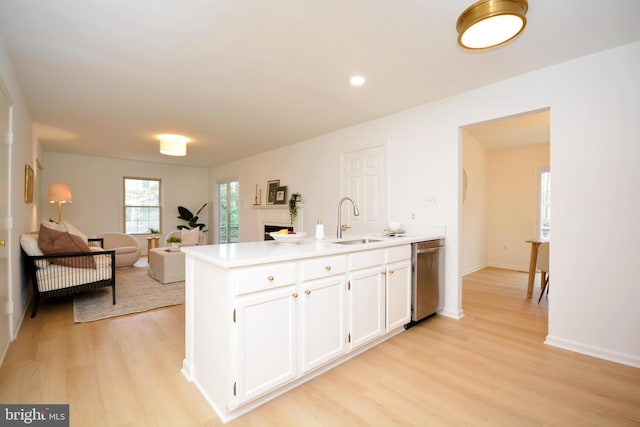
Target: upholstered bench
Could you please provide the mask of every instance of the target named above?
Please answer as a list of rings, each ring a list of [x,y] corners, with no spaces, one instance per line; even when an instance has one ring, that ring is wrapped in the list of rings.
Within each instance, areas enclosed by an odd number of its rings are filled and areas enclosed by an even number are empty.
[[[149,253],[149,260],[148,275],[163,284],[176,282],[185,280],[185,254],[180,251],[168,251],[168,248],[153,248]]]

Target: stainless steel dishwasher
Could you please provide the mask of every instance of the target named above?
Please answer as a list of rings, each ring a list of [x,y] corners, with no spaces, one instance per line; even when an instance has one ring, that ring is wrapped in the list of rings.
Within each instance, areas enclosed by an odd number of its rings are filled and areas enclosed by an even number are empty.
[[[434,314],[444,306],[444,278],[445,244],[444,238],[430,241],[412,243],[412,312],[411,319],[413,324],[429,316]]]

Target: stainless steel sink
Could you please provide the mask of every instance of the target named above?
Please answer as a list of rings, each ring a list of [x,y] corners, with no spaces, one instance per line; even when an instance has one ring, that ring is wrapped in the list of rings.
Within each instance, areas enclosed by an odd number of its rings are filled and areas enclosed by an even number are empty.
[[[336,241],[335,243],[343,245],[354,245],[365,244],[370,243],[381,242],[381,240],[372,239],[368,239],[363,239],[348,240],[340,241]]]

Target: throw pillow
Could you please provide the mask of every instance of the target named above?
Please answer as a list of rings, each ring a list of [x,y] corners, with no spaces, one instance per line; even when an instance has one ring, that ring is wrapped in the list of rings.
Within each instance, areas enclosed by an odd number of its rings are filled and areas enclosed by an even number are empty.
[[[43,226],[49,229],[52,229],[57,231],[64,232],[68,231],[65,225],[61,223],[58,223],[50,219],[49,220],[45,220],[41,221],[41,229]]]
[[[198,245],[200,236],[200,230],[197,228],[192,230],[188,230],[182,229],[181,232],[181,238],[182,242],[181,246],[191,246]]]
[[[40,250],[38,244],[38,234],[23,234],[20,238],[21,247],[28,256],[41,256],[45,254]],[[36,268],[48,268],[49,262],[45,259],[40,259],[35,261]]]
[[[66,220],[63,220],[62,223],[66,228],[66,229],[70,234],[75,235],[81,237],[84,242],[88,244],[88,236],[83,233],[77,228]]]
[[[38,238],[38,246],[45,255],[54,254],[52,255],[81,252],[90,252],[88,245],[83,241],[81,237],[73,235],[66,231],[62,232],[45,226],[41,226]],[[96,265],[93,257],[69,257],[67,258],[51,258],[50,261],[55,264],[79,268],[91,268],[95,269]]]

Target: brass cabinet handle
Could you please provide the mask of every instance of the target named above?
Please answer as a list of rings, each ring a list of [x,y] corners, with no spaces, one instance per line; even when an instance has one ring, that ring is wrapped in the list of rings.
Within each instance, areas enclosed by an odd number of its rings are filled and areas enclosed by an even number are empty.
[[[295,292],[291,295],[295,298],[299,297],[298,296],[298,293]]]
[[[1,240],[0,241],[0,247],[5,247],[6,245],[6,241],[7,240],[3,239]]]
[[[274,277],[272,276],[268,276],[267,279],[268,281],[272,282],[274,279]]]
[[[325,270],[328,271],[332,270],[331,269],[331,266],[329,265],[327,266],[325,266]]]
[[[309,290],[305,290],[305,294],[308,295],[312,294],[311,293],[311,291]]]
[[[384,271],[381,272],[382,275],[386,275],[386,272]]]
[[[394,270],[390,270],[389,272],[390,274],[394,274]]]

